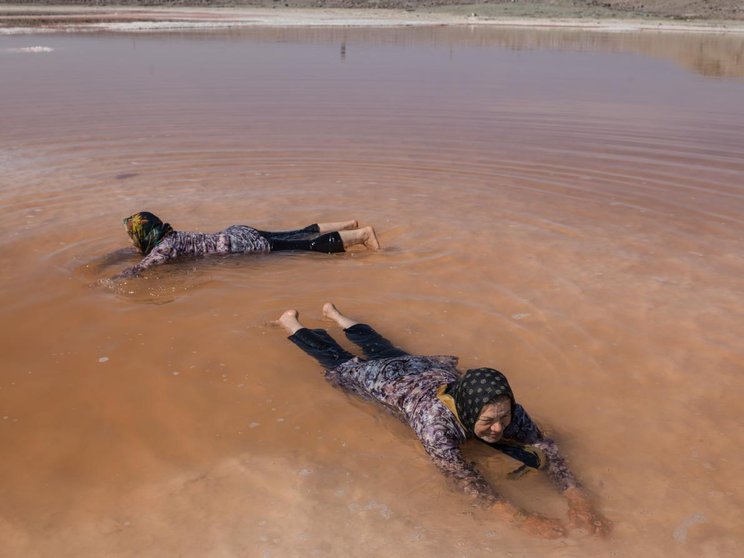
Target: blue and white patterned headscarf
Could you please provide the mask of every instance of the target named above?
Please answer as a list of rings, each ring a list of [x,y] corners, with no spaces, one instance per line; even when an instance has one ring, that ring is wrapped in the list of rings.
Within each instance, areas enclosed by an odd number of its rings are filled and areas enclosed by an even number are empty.
[[[453,397],[460,420],[469,434],[474,435],[474,426],[484,406],[498,396],[507,396],[511,402],[512,414],[514,411],[515,401],[513,393],[505,376],[497,370],[489,368],[469,369],[460,380],[449,385],[446,392]]]

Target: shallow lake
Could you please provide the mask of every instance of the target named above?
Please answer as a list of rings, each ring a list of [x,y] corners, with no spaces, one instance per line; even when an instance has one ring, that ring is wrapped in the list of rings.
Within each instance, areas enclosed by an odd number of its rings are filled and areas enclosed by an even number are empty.
[[[577,556],[735,556],[744,544],[744,425],[742,420],[744,292],[744,62],[741,36],[609,33],[435,27],[376,29],[267,29],[161,34],[65,33],[0,36],[0,350],[0,532],[5,556]],[[572,535],[558,542],[531,539],[478,510],[446,483],[407,427],[379,410],[327,386],[318,367],[269,323],[287,308],[297,308],[308,326],[340,331],[321,319],[320,308],[327,299],[413,353],[458,355],[463,369],[488,365],[507,372],[518,399],[557,441],[589,493],[615,526],[607,541]],[[271,231],[353,218],[376,227],[384,250],[333,255],[298,253],[181,262],[111,288],[101,282],[136,261],[120,220],[138,210],[151,210],[180,230],[214,232],[236,222]],[[465,451],[504,494],[529,510],[565,518],[565,504],[540,473],[507,481],[515,462],[472,444]]]

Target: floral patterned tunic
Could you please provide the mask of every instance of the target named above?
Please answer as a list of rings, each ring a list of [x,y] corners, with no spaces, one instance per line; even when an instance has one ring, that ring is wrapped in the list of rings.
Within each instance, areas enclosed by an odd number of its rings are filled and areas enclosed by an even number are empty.
[[[462,490],[483,505],[490,505],[499,498],[494,489],[474,466],[463,458],[460,447],[469,437],[456,415],[445,403],[440,387],[458,380],[461,374],[456,370],[457,356],[406,356],[401,357],[366,361],[354,358],[326,372],[326,379],[333,385],[347,392],[381,404],[394,414],[409,424],[438,468]],[[505,431],[501,443],[538,449],[543,457],[540,468],[544,468],[552,481],[561,491],[577,485],[554,441],[544,436],[521,405],[516,404],[512,421]]]
[[[163,264],[181,257],[192,256],[202,256],[210,254],[251,253],[268,253],[270,249],[268,240],[255,229],[242,225],[233,225],[220,232],[214,233],[183,232],[175,231],[164,237],[141,262],[121,273],[122,277],[133,277],[154,266]]]

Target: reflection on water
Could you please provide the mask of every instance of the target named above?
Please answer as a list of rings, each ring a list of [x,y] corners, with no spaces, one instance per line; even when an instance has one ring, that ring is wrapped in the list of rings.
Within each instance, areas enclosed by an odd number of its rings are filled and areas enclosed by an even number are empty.
[[[632,32],[562,29],[529,30],[499,27],[475,26],[417,26],[381,29],[336,27],[286,28],[229,29],[218,33],[193,31],[187,32],[172,31],[167,34],[173,37],[185,36],[194,41],[224,41],[227,37],[240,41],[247,36],[268,42],[319,43],[336,43],[341,60],[346,59],[347,39],[352,48],[359,44],[394,45],[400,47],[408,47],[421,44],[452,48],[469,47],[500,47],[517,50],[565,50],[583,52],[635,53],[670,60],[686,68],[705,76],[744,77],[744,41],[739,33],[693,33],[652,31]],[[4,49],[0,54],[15,52],[50,52],[49,47],[37,46]]]
[[[694,37],[439,29],[265,30],[189,35],[55,35],[1,37],[0,131],[0,266],[3,369],[0,373],[0,533],[8,555],[206,555],[347,556],[351,547],[360,555],[534,555],[545,552],[570,556],[731,556],[744,542],[740,403],[744,201],[744,84],[738,79],[708,79],[665,60],[667,52],[727,51],[732,45],[725,36]],[[565,542],[533,541],[471,508],[447,487],[406,428],[386,415],[325,386],[318,367],[267,324],[287,308],[298,307],[310,327],[325,327],[319,308],[329,298],[413,352],[458,354],[464,368],[487,364],[507,371],[519,398],[568,452],[573,467],[617,528],[607,543],[574,535]],[[377,227],[384,250],[337,255],[295,254],[185,261],[109,290],[104,281],[134,261],[120,219],[147,208],[181,230],[215,231],[237,222],[272,230],[353,217]],[[469,454],[504,494],[530,509],[563,516],[565,506],[540,475],[505,481],[514,464],[470,448]],[[740,63],[719,58],[726,75],[740,74]],[[10,52],[41,45],[51,52]]]
[[[352,47],[357,43],[388,44],[404,47],[423,44],[454,48],[467,47],[501,47],[517,50],[565,50],[581,52],[594,52],[635,53],[671,60],[684,67],[706,76],[735,77],[744,77],[744,41],[739,34],[695,34],[660,32],[620,32],[562,29],[543,29],[536,31],[517,29],[474,26],[454,26],[445,28],[437,27],[410,27],[381,30],[364,28],[358,29],[334,28],[301,29],[291,28],[278,31],[274,29],[256,29],[250,31],[250,35],[276,41],[279,35],[281,41],[302,42],[335,43],[340,45],[341,58],[345,57],[347,40]],[[246,32],[237,30],[228,33],[237,37],[243,36]],[[213,35],[202,35],[201,39],[212,40]]]

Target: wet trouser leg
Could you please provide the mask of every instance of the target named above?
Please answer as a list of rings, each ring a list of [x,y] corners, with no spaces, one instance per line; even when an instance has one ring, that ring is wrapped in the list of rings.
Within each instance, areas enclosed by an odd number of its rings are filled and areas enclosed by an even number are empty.
[[[342,239],[338,232],[333,232],[321,235],[313,239],[280,239],[267,237],[271,251],[303,250],[330,253],[344,252],[345,251]]]
[[[360,347],[363,351],[366,358],[370,360],[406,356],[410,354],[396,347],[388,340],[380,335],[370,326],[366,324],[356,324],[344,330],[348,339]]]
[[[303,229],[295,231],[277,232],[258,231],[269,243],[270,251],[287,251],[291,250],[310,251],[315,251],[325,253],[336,253],[345,251],[342,238],[338,232],[332,232],[309,238],[307,236],[317,235],[319,229],[318,225],[311,225]]]
[[[304,228],[290,231],[271,232],[258,230],[257,232],[268,239],[287,240],[291,240],[306,239],[312,236],[317,236],[320,232],[319,224],[312,224]]]
[[[323,329],[312,329],[302,328],[287,338],[291,341],[307,354],[313,357],[326,369],[332,369],[355,357],[345,350]]]

